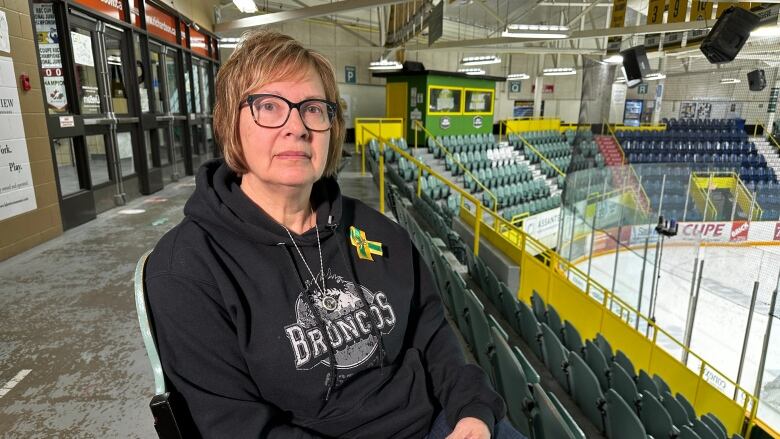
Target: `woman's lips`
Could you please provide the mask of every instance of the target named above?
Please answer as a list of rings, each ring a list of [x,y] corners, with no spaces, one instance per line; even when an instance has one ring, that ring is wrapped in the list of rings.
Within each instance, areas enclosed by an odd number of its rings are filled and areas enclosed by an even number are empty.
[[[276,157],[283,159],[306,159],[310,158],[308,154],[304,152],[300,151],[284,151],[282,152],[277,154]]]

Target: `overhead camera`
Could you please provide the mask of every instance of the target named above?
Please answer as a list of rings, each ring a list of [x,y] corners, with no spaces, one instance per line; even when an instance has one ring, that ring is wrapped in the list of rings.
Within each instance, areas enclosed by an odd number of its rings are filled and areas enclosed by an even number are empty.
[[[656,232],[661,235],[667,237],[672,237],[677,235],[678,231],[678,223],[676,219],[665,220],[663,216],[659,216],[658,224],[655,228]]]

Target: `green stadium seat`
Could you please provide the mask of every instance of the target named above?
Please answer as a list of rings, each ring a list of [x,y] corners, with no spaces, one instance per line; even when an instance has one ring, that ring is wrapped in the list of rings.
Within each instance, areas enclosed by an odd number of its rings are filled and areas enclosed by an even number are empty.
[[[709,426],[702,421],[698,419],[692,419],[693,427],[693,431],[702,439],[719,439],[719,436],[714,432],[712,430]]]
[[[504,318],[508,321],[511,326],[518,334],[521,332],[520,309],[517,298],[508,290],[504,290],[501,295],[501,312]]]
[[[547,323],[547,312],[546,305],[544,301],[536,290],[532,290],[531,301],[533,311],[535,316],[540,323]]]
[[[668,385],[663,379],[662,377],[656,374],[653,374],[652,378],[656,385],[661,395],[665,392],[671,393],[671,390]]]
[[[686,425],[687,426],[682,426],[680,429],[680,433],[678,437],[678,439],[703,439],[696,433],[695,433],[691,427]]]
[[[507,407],[507,415],[511,423],[526,437],[533,437],[534,425],[534,420],[538,418],[538,411],[526,377],[520,364],[507,343],[496,328],[491,329],[495,343],[495,356],[496,362],[495,373],[497,385],[497,389],[505,399]]]
[[[655,396],[650,392],[646,390],[642,393],[642,402],[640,414],[640,418],[645,428],[646,432],[656,439],[666,438],[673,439],[679,434],[679,430],[674,426],[671,417],[663,406]]]
[[[471,347],[480,366],[484,369],[491,380],[491,382],[496,383],[492,365],[493,364],[492,357],[495,348],[493,340],[491,335],[490,326],[486,316],[484,306],[472,291],[468,290],[466,294],[466,304],[468,312],[467,316],[471,326],[472,334],[471,338],[474,342]]]
[[[636,373],[633,364],[627,356],[620,350],[615,353],[614,361],[622,366],[625,371],[634,379],[636,378]]]
[[[629,375],[621,365],[615,362],[610,365],[610,387],[618,393],[624,400],[628,404],[635,410],[641,400],[641,396],[638,392],[636,384],[632,377]]]
[[[582,358],[576,352],[572,351],[569,354],[569,371],[571,387],[570,392],[577,404],[589,420],[601,431],[605,431],[604,414],[604,398],[598,380]]]
[[[663,397],[661,401],[662,404],[671,417],[674,425],[680,429],[684,426],[688,426],[692,425],[685,410],[679,402],[674,398],[670,392],[661,392]]]
[[[584,350],[584,346],[580,335],[576,328],[568,321],[564,321],[564,344],[568,350],[574,351],[580,354],[582,354]]]
[[[577,434],[573,432],[556,404],[550,398],[555,396],[551,394],[548,395],[540,385],[534,383],[533,388],[534,395],[537,402],[540,423],[536,437],[549,438],[574,439],[584,438],[584,435],[578,427]],[[568,414],[564,409],[564,413]]]
[[[649,438],[641,422],[631,407],[612,388],[605,393],[605,404],[606,420],[605,425],[607,438],[612,439],[624,439],[628,438],[635,439]]]
[[[695,411],[691,403],[686,399],[684,395],[678,393],[675,394],[675,398],[680,404],[686,412],[688,418],[691,422],[697,418]]]
[[[647,391],[653,395],[656,399],[660,399],[660,392],[657,386],[650,376],[643,370],[640,370],[637,379],[637,387],[640,394],[644,395],[644,392]]]
[[[541,323],[542,338],[543,346],[543,358],[546,365],[555,379],[567,392],[571,390],[568,369],[569,367],[569,360],[567,352],[557,337],[546,323]]]
[[[546,317],[548,325],[553,331],[562,343],[564,342],[564,329],[562,321],[556,309],[551,305],[546,306]]]
[[[725,428],[721,422],[713,415],[710,412],[701,416],[701,421],[705,423],[720,439],[727,439],[727,432]]]
[[[542,351],[541,328],[539,323],[530,307],[522,301],[518,301],[518,305],[520,309],[520,316],[521,328],[520,335],[531,349],[538,359],[543,360],[544,356]]]
[[[585,344],[584,350],[586,362],[596,376],[603,392],[609,388],[609,381],[610,371],[603,354],[595,344],[589,340]]]

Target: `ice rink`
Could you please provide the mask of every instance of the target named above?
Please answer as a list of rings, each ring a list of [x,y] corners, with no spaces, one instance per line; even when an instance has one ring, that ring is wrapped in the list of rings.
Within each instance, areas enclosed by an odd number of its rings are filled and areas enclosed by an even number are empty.
[[[698,246],[696,242],[684,241],[679,242],[666,240],[661,256],[660,270],[657,274],[655,317],[658,325],[678,340],[683,341],[694,276],[694,266],[698,257],[703,262],[698,301],[691,339],[691,350],[732,380],[737,378],[753,290],[757,288],[757,296],[740,385],[750,393],[754,393],[763,342],[766,329],[772,292],[777,288],[780,271],[780,246],[738,246],[718,245]],[[648,314],[654,275],[655,243],[646,248],[622,249],[619,253],[612,252],[581,263],[577,266],[647,316]],[[780,327],[775,317],[762,384],[759,417],[780,420]],[[658,344],[680,359],[683,350],[674,342],[659,336]],[[733,394],[733,387],[713,378],[712,383],[728,394]],[[687,365],[698,372],[701,363],[691,358]],[[773,406],[775,413],[771,413],[767,406]],[[640,288],[642,300],[639,304]]]

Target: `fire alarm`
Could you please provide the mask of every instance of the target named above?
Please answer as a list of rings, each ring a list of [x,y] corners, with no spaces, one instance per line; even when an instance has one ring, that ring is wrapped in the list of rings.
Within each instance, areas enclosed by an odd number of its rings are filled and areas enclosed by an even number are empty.
[[[20,75],[20,80],[23,91],[27,91],[31,90],[30,77],[26,74],[24,73]]]

